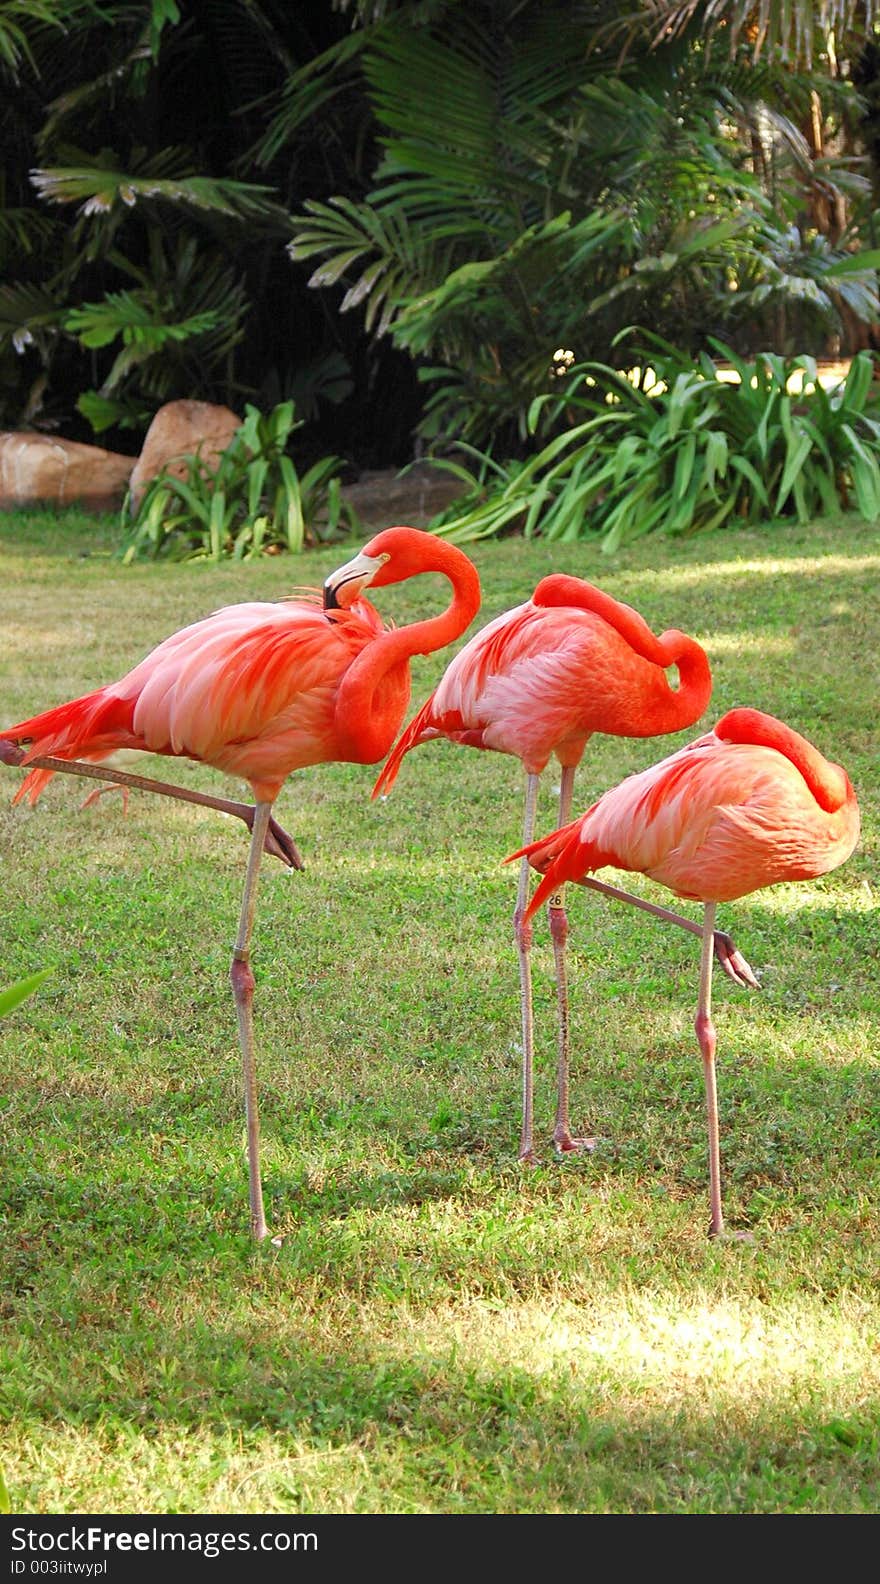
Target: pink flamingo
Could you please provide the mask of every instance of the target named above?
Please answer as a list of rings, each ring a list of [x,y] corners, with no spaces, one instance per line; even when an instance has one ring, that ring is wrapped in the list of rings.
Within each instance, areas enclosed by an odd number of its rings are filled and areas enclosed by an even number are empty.
[[[607,865],[651,876],[678,896],[702,901],[704,910],[699,996],[695,1025],[703,1062],[709,1139],[710,1237],[723,1235],[715,1064],[716,1034],[711,1013],[712,946],[717,905],[779,882],[813,878],[837,868],[850,856],[858,840],[860,819],[854,790],[845,769],[826,760],[812,744],[778,719],[754,709],[738,708],[727,713],[710,732],[648,769],[630,777],[604,794],[583,816],[537,841],[530,842],[507,860],[523,858],[544,875],[526,910],[527,919],[568,880],[584,883],[584,877]]]
[[[325,581],[323,599],[317,590],[280,602],[231,605],[169,637],[121,680],[6,729],[0,735],[10,747],[4,757],[33,767],[17,793],[35,800],[56,768],[74,769],[68,761],[86,760],[85,771],[118,749],[136,749],[200,761],[248,781],[255,797],[247,871],[231,970],[243,1065],[248,1139],[250,1218],[255,1238],[267,1236],[259,1162],[259,1127],[253,1029],[253,977],[249,956],[263,846],[293,863],[285,835],[271,820],[272,806],[287,776],[303,766],[333,761],[374,764],[386,754],[404,718],[410,694],[410,658],[436,650],[462,634],[480,607],[480,585],[475,567],[462,551],[431,534],[400,525],[381,532]],[[427,571],[444,574],[453,587],[452,602],[441,615],[390,631],[360,591],[395,584]],[[151,787],[177,797],[187,794],[162,782]],[[217,804],[248,819],[242,805]],[[215,802],[197,794],[194,801]]]
[[[527,775],[523,844],[533,839],[539,778],[554,753],[562,768],[559,801],[559,824],[570,818],[574,775],[589,738],[595,731],[633,738],[674,732],[692,724],[708,706],[712,676],[705,652],[695,640],[674,629],[657,636],[635,610],[579,578],[556,573],[541,580],[529,601],[499,616],[469,640],[449,665],[439,685],[406,728],[376,780],[373,797],[390,790],[405,754],[418,744],[439,737],[476,748],[497,750],[519,758]],[[568,929],[562,887],[550,896],[549,919],[555,959],[558,1017],[557,1109],[553,1142],[561,1152],[591,1148],[596,1140],[572,1137],[569,1119],[569,1036],[565,951]],[[514,921],[520,976],[523,1111],[519,1159],[533,1164],[533,1022],[530,961],[532,932],[526,907],[529,877],[525,859],[521,865]],[[725,970],[736,983],[757,983],[730,939],[719,932],[715,944]],[[596,882],[598,888],[699,932],[698,925]],[[680,686],[674,691],[664,670],[677,665]]]

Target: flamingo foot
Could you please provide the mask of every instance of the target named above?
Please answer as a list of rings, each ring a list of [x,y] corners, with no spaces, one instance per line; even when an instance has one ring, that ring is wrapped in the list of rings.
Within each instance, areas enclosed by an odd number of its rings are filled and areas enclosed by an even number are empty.
[[[709,1238],[719,1242],[730,1243],[737,1243],[747,1245],[754,1245],[756,1241],[753,1235],[747,1232],[731,1231],[725,1228],[716,1230],[711,1224],[708,1233]]]
[[[126,785],[108,784],[108,785],[96,788],[87,795],[80,805],[81,810],[94,806],[100,798],[109,793],[120,792],[122,797],[123,813],[128,814],[130,790]]]
[[[302,871],[306,868],[296,842],[274,818],[270,818],[264,844],[264,851],[271,856],[278,858],[292,870]],[[94,805],[107,793],[122,792],[123,812],[128,813],[130,794],[129,785],[112,783],[97,788],[88,794],[80,806],[82,810]],[[240,804],[230,804],[229,811],[232,816],[241,818],[249,830],[253,829],[254,814],[252,805]]]
[[[531,1168],[537,1168],[540,1164],[540,1160],[531,1146],[518,1154],[518,1163]]]
[[[293,870],[303,871],[306,867],[296,843],[273,817],[269,822],[263,849],[270,855],[278,858]],[[252,829],[252,820],[247,822]]]
[[[599,1141],[597,1137],[573,1137],[568,1130],[554,1134],[554,1146],[558,1153],[571,1153],[590,1152],[595,1149]]]
[[[728,933],[716,930],[714,934],[714,953],[723,970],[733,983],[742,988],[748,987],[760,990],[760,984],[749,964],[736,947],[732,938]]]
[[[101,780],[111,783],[94,791],[82,804],[83,809],[118,784],[123,787],[127,806],[128,788],[133,788],[213,808],[244,821],[249,830],[253,830],[255,811],[254,805],[231,801],[123,772],[116,772],[91,763],[65,760],[50,756],[38,756],[27,760],[31,769],[44,769],[54,773],[67,773]],[[302,871],[305,866],[296,843],[274,818],[269,818],[264,841],[264,850],[293,869]],[[18,767],[27,757],[27,748],[5,739],[0,739],[0,763]]]

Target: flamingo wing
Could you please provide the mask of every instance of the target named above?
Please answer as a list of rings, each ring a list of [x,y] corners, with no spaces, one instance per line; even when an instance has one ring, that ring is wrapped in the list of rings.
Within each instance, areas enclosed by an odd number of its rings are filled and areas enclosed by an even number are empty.
[[[648,875],[681,897],[726,902],[780,881],[816,877],[847,859],[858,839],[858,814],[854,797],[832,813],[821,809],[799,770],[784,755],[762,745],[720,742],[712,732],[645,771],[630,777],[605,794],[580,819],[525,849],[525,856],[545,875],[529,906],[529,916],[557,886],[607,865]]]
[[[377,613],[365,600],[330,617],[314,604],[300,601],[249,603],[226,607],[170,636],[119,681],[7,730],[3,735],[30,743],[30,756],[102,759],[121,747],[198,759],[244,778],[275,796],[284,777],[297,767],[334,756],[333,704],[339,679],[353,658],[383,627]],[[50,773],[34,770],[17,794],[37,796]]]
[[[395,779],[404,754],[417,745],[440,735],[469,746],[505,752],[519,758],[528,772],[540,774],[554,752],[563,764],[576,765],[593,730],[612,730],[635,736],[654,732],[646,704],[656,689],[667,691],[663,670],[634,653],[623,637],[596,613],[571,606],[539,606],[530,601],[496,618],[471,639],[452,661],[436,689],[409,725],[382,772],[375,791],[387,791]]]
[[[295,768],[334,757],[333,703],[340,677],[371,635],[373,623],[361,621],[349,611],[330,620],[320,609],[290,602],[286,604],[244,604],[230,607],[170,638],[111,690],[135,699],[132,727],[148,749],[199,759],[252,780],[281,780]]]
[[[484,741],[485,713],[480,711],[477,702],[481,678],[491,674],[503,661],[504,641],[509,624],[530,606],[524,605],[501,615],[488,624],[463,647],[448,666],[438,686],[419,709],[402,734],[388,758],[373,788],[372,797],[387,793],[394,784],[404,755],[418,745],[441,736],[474,747],[492,747]]]

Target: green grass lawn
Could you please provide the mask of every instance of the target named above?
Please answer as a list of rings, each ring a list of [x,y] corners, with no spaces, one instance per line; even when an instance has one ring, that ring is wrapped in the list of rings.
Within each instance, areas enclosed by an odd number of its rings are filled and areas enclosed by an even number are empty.
[[[0,768],[0,986],[48,966],[52,976],[1,1025],[2,1238],[0,1456],[14,1511],[29,1513],[875,1512],[880,1502],[880,1237],[878,1233],[878,690],[880,541],[853,517],[831,525],[721,532],[678,543],[651,537],[611,560],[592,547],[509,541],[475,547],[485,593],[479,624],[524,598],[550,569],[584,574],[639,609],[656,630],[679,625],[706,645],[716,686],[704,728],[737,703],[778,713],[849,770],[862,804],[863,838],[850,862],[822,880],[762,892],[718,912],[762,980],[758,993],[715,979],[725,1208],[730,1226],[751,1231],[752,1244],[709,1241],[702,1075],[694,1033],[698,941],[578,890],[570,894],[574,1128],[601,1136],[594,1155],[556,1160],[551,1149],[555,1076],[553,973],[546,921],[536,924],[537,1125],[544,1163],[519,1168],[519,1007],[511,918],[517,875],[500,860],[520,842],[522,776],[516,760],[434,742],[409,755],[390,799],[371,803],[371,768],[325,765],[290,778],[276,811],[307,857],[303,875],[265,863],[254,945],[267,1216],[282,1245],[250,1243],[239,1052],[227,971],[247,853],[245,829],[207,810],[133,793],[127,815],[117,794],[81,812],[86,783],[57,776],[35,809],[9,807],[21,772]],[[318,583],[349,547],[242,566],[119,566],[112,521],[22,514],[0,517],[0,724],[119,676],[169,632],[223,604]],[[593,740],[578,774],[576,808],[698,733],[654,741]],[[445,586],[428,577],[375,596],[384,613],[402,623],[439,606]],[[181,762],[170,769],[190,786],[239,795],[218,773]],[[414,662],[413,702],[422,701],[451,655]],[[545,776],[537,828],[555,825],[554,775]],[[136,768],[167,775],[169,763],[150,758]]]

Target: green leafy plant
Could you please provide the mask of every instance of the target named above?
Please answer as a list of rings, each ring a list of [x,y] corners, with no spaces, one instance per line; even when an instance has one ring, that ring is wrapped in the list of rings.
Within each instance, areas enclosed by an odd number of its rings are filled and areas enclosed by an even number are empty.
[[[126,564],[140,557],[168,557],[174,559],[240,560],[278,550],[300,551],[306,543],[329,540],[337,534],[342,523],[356,528],[356,514],[341,496],[341,475],[345,460],[335,455],[322,457],[300,474],[286,448],[292,433],[302,425],[290,400],[265,415],[248,403],[243,422],[213,469],[195,454],[185,456],[186,476],[180,479],[165,469],[151,482],[140,501],[121,553]]]
[[[830,336],[841,337],[846,314],[869,325],[878,318],[877,267],[880,262],[880,250],[859,248],[857,235],[845,235],[835,246],[821,233],[804,231],[796,224],[776,226],[762,226],[761,249],[754,260],[744,262],[731,303],[731,326],[748,326],[748,339],[758,335],[758,345],[771,343],[778,352],[789,355],[820,350]]]
[[[98,433],[112,425],[143,427],[156,405],[171,398],[178,389],[210,390],[219,369],[224,368],[243,335],[244,289],[233,268],[208,255],[193,236],[179,236],[168,246],[154,227],[149,238],[150,263],[145,269],[129,263],[119,266],[134,284],[133,289],[106,293],[103,299],[81,304],[65,313],[62,328],[92,355],[114,346],[115,353],[98,389],[85,390],[76,401],[79,409]]]
[[[835,252],[864,249],[876,233],[866,106],[871,78],[860,58],[872,14],[867,0],[833,0],[760,8],[726,0],[647,0],[636,6],[551,0],[403,5],[350,0],[311,9],[263,2],[184,7],[172,0],[0,0],[0,310],[0,423],[5,427],[86,427],[128,450],[114,430],[139,429],[161,401],[193,395],[235,406],[245,395],[264,410],[292,396],[300,416],[320,429],[352,374],[351,398],[313,450],[345,448],[366,467],[405,456],[415,424],[427,444],[463,439],[524,454],[529,403],[545,389],[554,347],[606,362],[617,330],[636,319],[695,351],[709,328],[744,350],[821,351],[829,333],[858,346],[877,311],[874,280],[832,276]],[[778,53],[796,41],[795,56],[783,67]]]
[[[871,523],[880,519],[880,419],[868,410],[874,361],[867,351],[853,359],[846,379],[828,391],[821,384],[815,359],[805,356],[786,359],[766,352],[746,362],[719,341],[712,344],[731,368],[722,371],[705,352],[695,361],[653,338],[655,350],[632,353],[636,370],[631,378],[597,362],[571,367],[563,396],[537,398],[528,419],[534,432],[543,422],[551,436],[527,463],[494,464],[490,475],[483,457],[479,474],[458,473],[472,487],[469,495],[432,524],[434,530],[460,542],[491,536],[511,527],[549,539],[569,541],[598,534],[608,553],[653,530],[681,534],[719,526],[733,518],[750,522],[795,515],[799,522],[832,514],[854,503]]]
[[[212,133],[188,113],[193,100],[177,73],[203,81],[216,50],[173,0],[131,5],[82,6],[77,0],[51,0],[43,5],[0,5],[0,119],[4,156],[0,163],[0,272],[6,282],[0,313],[0,416],[4,423],[69,423],[73,404],[97,429],[139,427],[160,402],[196,390],[206,399],[228,399],[229,388],[256,390],[247,364],[253,343],[243,327],[253,308],[254,279],[265,283],[265,240],[287,234],[286,210],[273,186],[239,178],[233,154],[224,164],[207,153]],[[251,99],[254,78],[231,94],[217,90],[234,118],[239,93]],[[149,107],[161,98],[168,112],[157,120]]]
[[[339,292],[339,312],[361,309],[366,332],[389,339],[416,362],[426,396],[417,433],[431,446],[459,442],[522,456],[528,444],[528,415],[533,398],[550,391],[554,347],[610,364],[617,335],[633,320],[658,325],[670,340],[694,353],[706,344],[705,326],[747,347],[769,344],[781,352],[820,352],[829,334],[845,333],[842,312],[871,323],[879,314],[873,255],[864,255],[857,276],[839,273],[868,225],[838,236],[839,246],[799,231],[794,221],[816,193],[867,200],[869,183],[844,157],[815,160],[799,126],[809,112],[811,81],[747,53],[708,51],[687,28],[655,49],[646,42],[654,27],[644,7],[624,59],[595,8],[517,7],[503,25],[453,7],[440,27],[380,26],[364,46],[363,69],[383,151],[369,193],[308,200],[294,220],[293,259],[314,262],[310,286]]]

